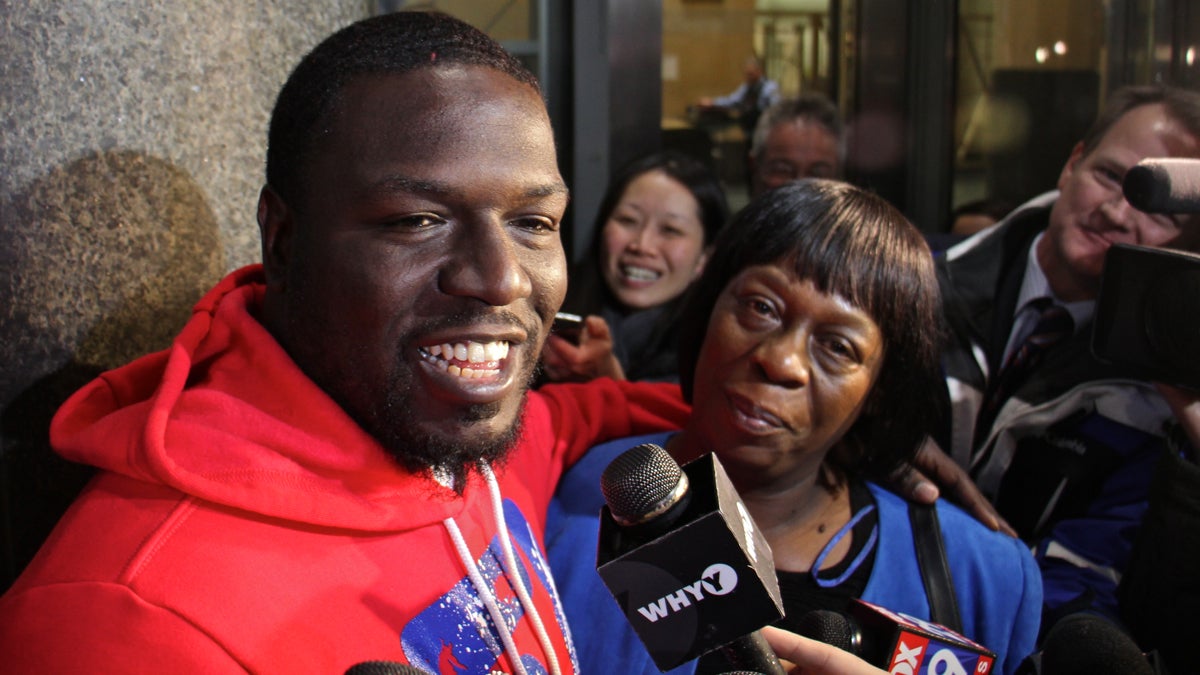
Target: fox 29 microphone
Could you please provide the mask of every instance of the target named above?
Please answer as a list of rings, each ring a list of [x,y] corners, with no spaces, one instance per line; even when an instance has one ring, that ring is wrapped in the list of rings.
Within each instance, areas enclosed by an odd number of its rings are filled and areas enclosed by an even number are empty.
[[[783,668],[757,630],[783,616],[782,605],[770,547],[757,529],[716,457],[710,454],[681,468],[662,447],[644,443],[615,458],[603,472],[600,485],[607,505],[601,509],[597,571],[659,669],[665,671],[708,652],[717,651],[731,670],[783,675]]]
[[[855,598],[851,603],[848,615],[826,610],[814,610],[800,618],[796,631],[800,634],[841,648],[894,675],[990,675],[995,665],[995,653],[946,627],[883,608]]]

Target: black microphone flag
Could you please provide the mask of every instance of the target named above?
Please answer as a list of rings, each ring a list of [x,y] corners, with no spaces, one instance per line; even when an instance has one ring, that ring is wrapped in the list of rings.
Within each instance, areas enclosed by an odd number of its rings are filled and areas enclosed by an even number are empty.
[[[784,615],[770,546],[758,530],[719,461],[711,453],[683,467],[682,489],[656,468],[624,482],[627,486],[656,485],[661,496],[624,498],[624,490],[604,484],[607,505],[602,508],[597,556],[597,571],[660,670],[667,670],[745,636]],[[638,529],[665,515],[666,528],[649,532]],[[640,510],[654,515],[640,524],[631,512]],[[667,455],[666,460],[678,470],[678,465]],[[609,468],[617,467],[622,455]],[[627,503],[637,504],[626,510]],[[650,446],[665,455],[661,448]]]

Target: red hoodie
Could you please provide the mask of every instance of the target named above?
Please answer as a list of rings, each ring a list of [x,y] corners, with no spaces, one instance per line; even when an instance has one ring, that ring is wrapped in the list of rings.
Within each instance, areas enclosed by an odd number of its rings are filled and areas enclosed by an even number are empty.
[[[259,265],[234,272],[205,297],[171,348],[103,375],[69,399],[52,422],[52,444],[65,457],[103,469],[64,517],[33,562],[0,602],[0,660],[6,672],[202,672],[339,673],[370,659],[406,662],[440,673],[514,672],[514,649],[529,673],[549,672],[550,650],[564,674],[578,669],[541,549],[546,508],[563,468],[598,441],[680,426],[687,413],[675,386],[601,382],[548,388],[528,394],[521,440],[496,475],[502,497],[494,508],[486,481],[474,472],[461,497],[426,476],[407,473],[391,462],[379,445],[303,374],[254,316],[265,290]],[[503,550],[509,541],[517,569],[505,571]],[[461,531],[463,551],[456,551],[453,529]]]

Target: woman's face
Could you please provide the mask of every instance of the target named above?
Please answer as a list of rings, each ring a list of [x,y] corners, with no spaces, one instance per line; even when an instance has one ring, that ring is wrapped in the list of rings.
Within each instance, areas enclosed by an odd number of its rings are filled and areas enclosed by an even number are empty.
[[[630,309],[646,309],[660,305],[680,295],[701,271],[705,260],[704,232],[698,203],[687,188],[660,170],[653,170],[639,176],[629,183],[605,224],[603,232],[603,274],[606,283],[621,304]]]
[[[694,379],[693,410],[687,429],[691,444],[704,444],[703,450],[714,451],[736,479],[771,482],[791,479],[817,470],[827,453],[856,421],[883,364],[884,348],[881,330],[868,314],[839,296],[819,292],[811,281],[798,279],[790,267],[773,264],[749,267],[734,277],[717,299],[700,353]]]

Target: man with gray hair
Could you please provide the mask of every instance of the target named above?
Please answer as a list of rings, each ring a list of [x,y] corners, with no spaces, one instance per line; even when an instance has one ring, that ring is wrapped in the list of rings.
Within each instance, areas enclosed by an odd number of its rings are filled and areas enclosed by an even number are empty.
[[[750,187],[752,197],[789,182],[812,177],[841,178],[846,152],[844,127],[839,110],[831,100],[820,94],[804,94],[797,97],[785,99],[773,105],[761,116],[753,133],[749,157]]]

